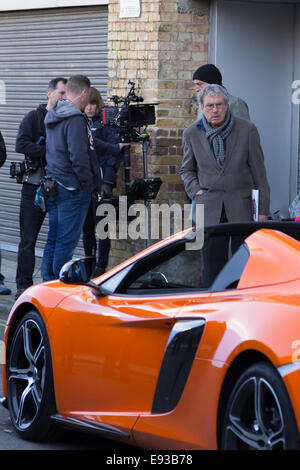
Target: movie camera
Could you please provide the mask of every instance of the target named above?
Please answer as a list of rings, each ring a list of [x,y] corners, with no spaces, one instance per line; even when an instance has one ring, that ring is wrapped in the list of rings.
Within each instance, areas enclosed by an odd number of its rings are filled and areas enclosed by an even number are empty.
[[[151,145],[150,137],[145,128],[149,125],[155,124],[155,104],[145,104],[143,96],[138,96],[135,91],[135,83],[129,80],[128,83],[131,87],[126,97],[122,98],[116,95],[112,96],[110,100],[114,102],[114,106],[105,106],[103,110],[103,123],[112,126],[119,135],[121,143],[133,143],[142,142],[143,156],[144,178],[136,179],[131,185],[130,174],[131,167],[130,150],[130,146],[123,148],[124,160],[125,191],[130,204],[137,200],[142,200],[147,201],[151,199],[155,199],[162,183],[161,178],[148,178],[147,163],[147,153],[148,149]],[[144,128],[142,132],[140,128]]]
[[[121,142],[125,143],[138,142],[143,142],[145,139],[145,134],[141,133],[137,130],[152,124],[155,124],[155,104],[143,104],[144,98],[141,96],[136,95],[135,88],[135,83],[129,80],[128,83],[131,87],[126,97],[122,98],[117,95],[113,95],[110,100],[114,102],[114,106],[106,106],[103,111],[104,117],[104,122],[114,127],[116,131],[120,136]],[[137,103],[135,104],[129,104],[131,103]]]

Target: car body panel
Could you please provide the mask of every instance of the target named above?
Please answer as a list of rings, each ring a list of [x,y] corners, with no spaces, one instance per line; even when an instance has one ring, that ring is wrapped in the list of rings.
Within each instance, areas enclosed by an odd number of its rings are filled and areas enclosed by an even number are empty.
[[[45,324],[47,324],[49,316],[50,316],[53,310],[62,300],[76,292],[80,293],[84,288],[81,286],[67,286],[57,281],[53,281],[46,284],[40,284],[34,285],[27,289],[17,300],[13,306],[7,320],[4,335],[4,341],[7,346],[9,334],[14,319],[32,309],[36,309],[40,314]],[[6,363],[4,359],[2,366],[3,382],[3,391],[5,397],[6,395]]]
[[[264,286],[272,284],[279,284],[283,282],[287,282],[299,278],[300,270],[300,245],[298,241],[285,234],[264,229],[253,234],[246,240],[251,254],[248,262],[239,283],[239,289],[256,286]]]
[[[202,449],[209,450],[217,449],[217,438],[216,429],[219,392],[221,388],[225,374],[228,369],[228,365],[223,363],[213,362],[209,360],[197,358],[193,364],[188,381],[185,388],[180,401],[175,409],[171,412],[163,415],[147,416],[141,416],[134,427],[133,434],[135,440],[138,445],[145,448],[164,449]]]
[[[48,326],[49,337],[51,345],[57,404],[59,411],[65,413],[80,411],[91,412],[101,405],[101,412],[150,412],[155,388],[162,359],[171,328],[174,323],[173,317],[178,308],[174,300],[174,307],[169,303],[154,299],[146,304],[140,299],[117,296],[109,296],[99,299],[87,290],[79,296],[73,296],[63,301],[51,316]]]
[[[300,360],[300,243],[282,232],[264,229],[255,232],[247,238],[250,255],[236,288],[218,292],[214,290],[134,295],[115,293],[101,296],[90,286],[68,285],[55,281],[31,287],[16,302],[9,317],[4,341],[8,342],[10,327],[25,305],[35,307],[40,313],[47,328],[51,350],[57,413],[61,416],[113,427],[125,433],[132,444],[147,448],[168,449],[216,449],[218,413],[222,388],[228,372],[240,356],[255,351],[271,363],[281,374],[291,400],[297,423],[300,430],[300,402],[298,394],[300,383],[300,368],[295,370],[286,367]],[[184,383],[178,403],[169,412],[153,412],[152,408],[170,339],[177,323],[202,319],[204,325],[191,367]],[[94,281],[100,285],[117,274],[162,248],[184,239],[185,234],[181,233],[143,251]],[[7,392],[5,367],[3,367],[4,396]],[[179,352],[174,348],[174,358]]]
[[[197,352],[198,357],[230,363],[234,360],[235,355],[240,353],[242,344],[247,349],[257,349],[270,358],[271,362],[278,366],[290,362],[293,350],[292,343],[300,337],[300,295],[295,295],[294,291],[300,291],[300,279],[280,285],[280,291],[278,286],[269,286],[268,289],[264,288],[246,289],[244,293],[236,291],[231,294],[212,294],[205,305],[205,309],[200,307],[196,300],[190,300],[188,305],[182,307],[176,316],[180,318],[185,316],[196,317],[200,315],[206,319],[206,327]],[[282,314],[283,307],[286,317],[283,322]],[[277,339],[280,333],[280,341]]]

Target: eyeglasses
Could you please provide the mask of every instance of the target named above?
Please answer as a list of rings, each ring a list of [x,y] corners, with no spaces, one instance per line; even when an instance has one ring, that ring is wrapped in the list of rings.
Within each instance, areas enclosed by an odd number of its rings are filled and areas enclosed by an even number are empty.
[[[217,110],[218,110],[225,106],[225,103],[224,102],[222,103],[208,104],[204,106],[205,109],[209,111],[212,111],[215,106]]]

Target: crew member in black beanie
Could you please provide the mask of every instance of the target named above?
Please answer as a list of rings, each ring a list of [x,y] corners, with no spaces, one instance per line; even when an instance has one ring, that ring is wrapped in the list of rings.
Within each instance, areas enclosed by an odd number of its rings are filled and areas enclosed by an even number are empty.
[[[222,80],[222,75],[219,69],[215,65],[211,64],[205,64],[196,70],[193,75],[193,81],[195,85],[195,88],[198,93],[208,84],[217,84],[223,87]],[[249,120],[250,120],[248,105],[241,98],[233,96],[229,94],[229,108],[232,114],[235,116]],[[198,119],[202,119],[202,113],[200,105],[198,108]]]
[[[193,81],[200,82],[207,84],[217,84],[223,87],[222,82],[222,77],[221,73],[217,67],[215,65],[211,64],[207,64],[200,67],[194,72],[193,77]]]

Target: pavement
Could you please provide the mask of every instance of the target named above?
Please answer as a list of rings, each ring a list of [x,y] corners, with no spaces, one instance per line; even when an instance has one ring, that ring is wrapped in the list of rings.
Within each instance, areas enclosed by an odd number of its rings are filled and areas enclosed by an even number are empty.
[[[5,276],[4,284],[13,292],[9,295],[0,295],[0,314],[1,318],[6,318],[10,311],[15,301],[15,294],[17,289],[15,281],[17,265],[17,253],[15,252],[7,251],[2,248],[1,251],[2,258],[1,273]],[[41,259],[40,257],[36,257],[36,265],[34,274],[33,278],[34,284],[42,282],[40,273]]]

